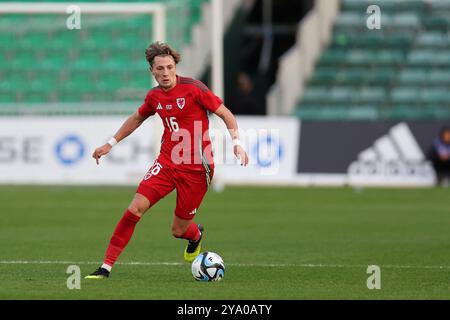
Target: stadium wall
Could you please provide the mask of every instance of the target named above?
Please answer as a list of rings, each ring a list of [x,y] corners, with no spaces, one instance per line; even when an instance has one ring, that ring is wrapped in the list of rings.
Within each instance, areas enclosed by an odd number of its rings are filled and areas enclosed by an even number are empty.
[[[232,185],[292,185],[343,186],[348,185],[422,187],[435,185],[435,173],[427,158],[427,153],[443,122],[435,121],[395,122],[391,121],[365,122],[303,122],[293,117],[262,117],[238,116],[242,140],[250,158],[250,164],[248,168],[241,167],[232,154],[232,144],[224,124],[217,117],[211,116],[210,134],[213,141],[216,165],[215,182]],[[122,116],[96,117],[4,117],[0,118],[0,184],[55,184],[136,185],[153,163],[158,153],[162,127],[161,122],[155,118],[149,119],[129,137],[117,145],[109,155],[102,158],[98,167],[91,155],[94,149],[106,142],[126,118]]]

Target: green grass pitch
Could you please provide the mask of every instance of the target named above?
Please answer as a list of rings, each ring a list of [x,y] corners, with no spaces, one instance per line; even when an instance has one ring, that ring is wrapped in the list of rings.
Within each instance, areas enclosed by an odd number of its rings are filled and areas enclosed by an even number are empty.
[[[209,191],[195,220],[206,225],[203,249],[219,253],[225,261],[226,271],[223,281],[215,283],[199,283],[192,278],[189,264],[183,263],[182,257],[185,241],[172,238],[170,231],[175,198],[173,193],[150,210],[137,226],[134,235],[108,280],[101,281],[81,279],[81,289],[68,290],[67,285],[67,267],[72,264],[79,265],[83,277],[98,267],[115,226],[134,194],[135,187],[83,187],[1,186],[0,191],[0,299],[291,299],[450,299],[450,189],[370,189],[354,190],[350,188],[270,188],[230,187],[221,193]],[[381,289],[368,290],[367,285],[367,269],[368,265],[378,265],[381,270]]]

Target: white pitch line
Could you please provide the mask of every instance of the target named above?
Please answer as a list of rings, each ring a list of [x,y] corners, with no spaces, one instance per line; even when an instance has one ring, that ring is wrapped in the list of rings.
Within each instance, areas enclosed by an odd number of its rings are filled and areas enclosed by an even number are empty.
[[[288,267],[311,268],[366,268],[370,265],[354,265],[332,264],[255,264],[233,263],[226,263],[225,266],[246,267],[270,267],[279,268]],[[97,261],[37,261],[33,260],[29,261],[19,260],[0,260],[0,264],[50,264],[73,265],[78,265],[89,264],[98,265],[103,262]],[[139,266],[182,266],[187,264],[183,262],[117,262],[116,264],[122,265]],[[399,269],[433,269],[450,270],[450,266],[433,266],[425,265],[421,266],[419,265],[415,266],[411,265],[379,265],[380,268]]]

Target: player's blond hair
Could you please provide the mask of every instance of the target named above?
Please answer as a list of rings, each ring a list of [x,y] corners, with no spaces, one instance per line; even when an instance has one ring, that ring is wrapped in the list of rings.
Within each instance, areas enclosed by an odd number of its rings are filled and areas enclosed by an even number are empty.
[[[153,66],[154,60],[156,56],[164,56],[171,55],[174,60],[176,65],[180,60],[181,62],[181,55],[174,49],[167,44],[162,42],[157,41],[152,43],[151,43],[145,51],[146,59],[150,65],[151,69]]]

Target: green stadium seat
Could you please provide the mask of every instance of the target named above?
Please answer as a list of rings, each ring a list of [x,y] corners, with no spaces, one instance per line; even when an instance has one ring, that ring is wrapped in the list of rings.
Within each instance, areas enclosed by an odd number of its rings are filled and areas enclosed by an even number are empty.
[[[332,41],[332,47],[339,48],[339,47],[343,47],[343,48],[352,46],[352,42],[351,35],[347,33],[343,33],[341,32],[334,35]]]
[[[441,33],[433,32],[426,32],[419,35],[418,34],[417,42],[417,46],[423,48],[438,48],[447,47],[448,45],[448,38],[445,34]]]
[[[368,74],[368,82],[373,85],[382,85],[386,86],[390,84],[394,81],[395,81],[397,75],[396,71],[392,68],[380,67],[378,67]]]
[[[401,104],[408,103],[411,105],[415,105],[417,102],[419,98],[419,91],[417,88],[413,87],[397,87],[392,90],[391,95],[391,101],[395,104]]]
[[[142,89],[151,90],[149,89],[153,86],[151,80],[149,76],[145,77],[134,77],[128,80],[124,81],[124,87],[138,89]]]
[[[29,33],[27,34],[22,36],[15,40],[18,42],[14,45],[18,48],[26,49],[30,50],[34,50],[44,44],[50,41],[47,34],[43,33]]]
[[[365,105],[363,106],[362,106],[347,108],[347,113],[346,118],[350,120],[376,120],[379,118],[379,114],[378,107],[369,105]]]
[[[87,92],[91,92],[96,90],[96,83],[92,81],[81,82],[76,80],[68,79],[67,81],[61,84],[60,88],[63,90],[67,91],[71,91],[79,94],[83,94]]]
[[[294,114],[298,117],[304,120],[335,120],[339,119],[346,120],[359,120],[376,119],[379,117],[377,108],[372,106],[350,107],[347,105],[334,106],[332,107],[299,105],[299,107],[295,109]]]
[[[449,26],[449,22],[445,16],[444,17],[440,16],[424,16],[426,17],[422,17],[422,25],[426,30],[431,31],[433,30],[443,32],[447,32]]]
[[[97,55],[92,55],[94,56],[85,56],[81,57],[72,63],[71,66],[74,70],[81,71],[85,70],[86,71],[92,70],[93,69],[102,68],[103,64],[102,59],[101,57]]]
[[[434,65],[440,67],[446,68],[450,68],[450,50],[446,50],[444,51],[439,51],[435,53],[434,60]]]
[[[96,77],[94,73],[90,70],[89,72],[81,71],[74,71],[70,72],[67,78],[67,81],[83,83],[86,83],[91,82],[96,80]]]
[[[337,74],[336,79],[336,84],[353,85],[359,85],[367,81],[367,72],[365,69],[361,69],[355,68],[357,69],[345,69]]]
[[[354,90],[353,88],[345,87],[340,87],[336,86],[330,89],[328,95],[328,102],[331,104],[335,104],[350,103],[352,100],[354,96]]]
[[[445,85],[450,86],[450,69],[441,69],[439,70],[432,70],[428,75],[426,80],[429,84],[434,85]]]
[[[116,90],[124,86],[125,82],[120,74],[109,74],[109,75],[102,77],[96,84],[97,88],[101,91]]]
[[[418,50],[410,52],[410,53],[407,58],[408,63],[412,66],[429,67],[433,65],[435,57],[435,51],[431,50]]]
[[[414,85],[420,85],[424,84],[427,80],[427,73],[426,69],[407,69],[405,70],[404,70],[400,73],[399,80],[401,84]]]
[[[448,92],[447,88],[427,88],[420,91],[420,99],[421,103],[426,104],[445,104],[450,105],[450,94],[448,94]]]
[[[338,16],[336,20],[335,25],[338,29],[359,29],[366,28],[366,17],[364,12],[354,13],[345,13],[345,12]]]
[[[295,114],[308,119],[358,119],[354,112],[358,112],[362,119],[431,119],[450,118],[450,76],[450,1],[433,0],[428,3],[422,0],[341,0],[341,12],[336,20],[330,46],[321,56],[305,91],[305,100],[298,104]],[[368,30],[366,26],[366,10],[368,5],[379,5],[382,13],[380,30]]]
[[[67,30],[66,25],[67,14],[6,14],[0,18],[0,87],[2,96],[1,101],[43,102],[48,101],[104,101],[118,99],[132,99],[132,94],[106,94],[105,92],[114,90],[130,83],[135,91],[140,95],[151,87],[148,64],[145,60],[144,50],[153,39],[153,17],[148,14],[110,14],[82,15],[82,30]],[[189,42],[192,28],[201,18],[202,5],[210,0],[172,0],[167,7],[167,41],[179,49]],[[20,74],[23,80],[9,80],[10,74]],[[128,76],[128,73],[136,74],[140,76]],[[56,84],[52,79],[61,79]],[[19,94],[10,94],[16,89]],[[54,2],[64,2],[61,0],[50,0]],[[147,0],[139,0],[143,2],[150,2]],[[155,2],[161,0],[149,0]]]
[[[316,69],[311,78],[308,82],[312,85],[320,84],[318,85],[325,84],[330,84],[334,82],[337,76],[337,70],[334,68],[320,68]]]
[[[321,55],[319,63],[320,65],[327,66],[327,65],[335,67],[336,66],[344,63],[347,58],[347,52],[342,50],[334,50],[330,49],[332,50],[328,50]]]
[[[435,1],[437,0],[430,2],[430,4],[434,13],[436,12],[439,13],[446,12],[444,11],[450,12],[450,2],[445,0]]]
[[[385,118],[392,120],[397,119],[402,120],[407,119],[414,120],[435,119],[440,120],[444,119],[448,119],[450,115],[450,108],[445,106],[437,105],[430,105],[425,108],[417,107],[412,107],[409,105],[397,105],[392,107],[386,115],[385,113]]]
[[[429,106],[425,109],[427,113],[429,118],[440,120],[445,119],[449,119],[450,117],[450,106],[448,102],[446,105],[442,106],[443,105]]]
[[[0,48],[3,50],[11,47],[11,43],[15,43],[13,42],[16,41],[15,36],[11,33],[6,33],[0,32]]]
[[[401,51],[393,50],[383,50],[374,55],[374,63],[378,64],[379,65],[397,65],[401,64],[404,60],[404,56],[402,52]]]
[[[377,45],[380,45],[381,40],[382,40],[380,36],[376,35],[372,35],[369,33],[356,34],[352,34],[348,33],[339,33],[333,37],[332,43],[334,47],[352,48],[355,47],[363,47],[368,48],[377,47]]]
[[[407,32],[404,32],[400,33],[391,33],[385,36],[384,37],[383,43],[381,46],[394,48],[399,49],[403,51],[405,51],[409,50],[414,38],[414,34]]]
[[[390,108],[386,108],[381,110],[382,118],[390,120],[399,120],[412,119],[416,119],[418,118],[417,111],[418,109],[413,107],[410,105],[403,105],[399,104],[401,105],[394,105],[394,106]],[[419,119],[423,112],[419,109],[420,112],[419,117]]]
[[[357,66],[368,66],[373,64],[376,58],[376,54],[374,52],[366,50],[351,50],[353,51],[349,51],[346,57],[346,62],[348,65]]]
[[[387,95],[385,89],[382,87],[365,87],[358,92],[358,98],[357,98],[360,103],[369,103],[374,105],[378,104],[382,104],[385,100]]]
[[[7,70],[18,70],[32,68],[38,64],[39,64],[39,60],[38,62],[35,57],[35,53],[31,51],[23,51],[16,55],[15,55],[13,59],[7,60],[7,64],[5,68]]]
[[[413,30],[418,29],[420,26],[420,20],[417,14],[409,13],[401,13],[403,14],[398,14],[393,16],[388,27],[391,28],[395,28],[396,30],[400,30],[404,29]]]
[[[0,87],[0,103],[2,103],[15,102],[17,99],[17,93],[16,91],[2,90]]]
[[[58,78],[56,77],[52,77],[51,75],[47,74],[46,76],[42,76],[36,79],[35,79],[27,84],[27,91],[34,92],[41,92],[46,93],[53,92],[60,82]]]
[[[305,92],[304,94],[302,103],[315,103],[328,100],[327,99],[328,93],[328,91],[326,87],[309,87]]]
[[[54,72],[59,71],[60,71],[69,65],[69,62],[67,57],[60,55],[56,55],[52,56],[46,56],[44,60],[37,63],[30,67],[37,70],[54,71]]]
[[[396,12],[412,12],[416,14],[421,15],[423,11],[427,9],[427,6],[424,0],[410,0],[406,1],[400,0],[401,1],[396,1],[396,9],[395,7]],[[385,0],[385,2],[389,1],[390,0]]]
[[[26,93],[26,101],[32,103],[42,103],[46,102],[50,100],[50,95],[47,93],[49,92],[39,91],[31,91]]]
[[[368,6],[371,5],[377,5],[384,10],[388,11],[388,12],[392,11],[395,7],[395,3],[391,0],[392,1],[375,0],[368,2],[369,1],[359,0],[343,0],[342,3],[342,10],[345,12],[365,12]]]
[[[345,119],[345,114],[344,112],[348,109],[344,108],[344,109],[332,107],[320,107],[312,109],[304,108],[299,108],[295,111],[295,115],[301,119],[306,120],[312,119],[317,120],[328,120]]]
[[[88,37],[87,39],[83,41],[82,46],[83,49],[89,50],[108,49],[112,50],[115,48],[120,48],[118,49],[126,48],[126,46],[122,46],[123,41],[118,40],[114,40],[112,36],[109,34],[100,34],[94,37]]]
[[[407,12],[414,12],[419,13],[425,9],[425,4],[423,0],[374,0],[342,0],[342,10],[346,11],[365,12],[365,11],[369,5],[378,5],[382,11],[394,13]]]

